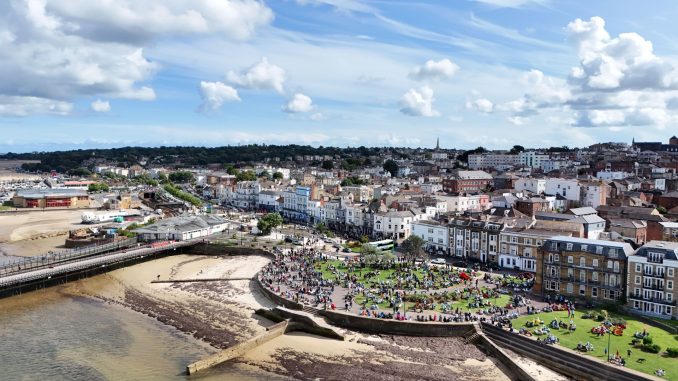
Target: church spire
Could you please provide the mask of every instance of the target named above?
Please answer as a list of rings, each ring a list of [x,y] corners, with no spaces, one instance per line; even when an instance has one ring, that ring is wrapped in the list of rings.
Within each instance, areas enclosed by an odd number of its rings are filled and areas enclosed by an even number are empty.
[[[436,144],[436,148],[435,148],[437,152],[440,148],[439,145],[439,138],[438,136]]]

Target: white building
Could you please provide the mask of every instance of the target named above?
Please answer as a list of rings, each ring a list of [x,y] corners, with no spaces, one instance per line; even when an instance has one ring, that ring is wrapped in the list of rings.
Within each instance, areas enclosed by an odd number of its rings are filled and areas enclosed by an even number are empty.
[[[621,180],[631,176],[633,174],[622,171],[599,171],[596,175],[597,178],[603,180],[611,181],[612,180]]]
[[[546,179],[526,178],[520,178],[514,182],[514,189],[517,191],[527,191],[531,192],[535,194],[541,194],[546,192]]]
[[[180,241],[204,237],[223,231],[227,228],[228,222],[220,217],[212,215],[200,216],[176,217],[162,220],[154,224],[132,230],[137,233],[139,239],[143,241],[170,240]]]
[[[516,165],[520,164],[519,155],[509,154],[505,154],[486,153],[482,154],[472,154],[468,156],[468,161],[469,169],[475,170],[489,168],[503,169],[512,167]]]
[[[550,155],[534,151],[525,151],[519,153],[519,161],[521,165],[532,168],[540,168],[542,160],[548,160]]]
[[[550,178],[546,180],[545,193],[549,195],[559,195],[568,200],[573,201],[579,201],[580,197],[580,188],[578,180],[574,179]]]
[[[231,203],[235,206],[239,208],[246,209],[253,209],[257,207],[258,203],[258,196],[261,190],[260,184],[256,181],[241,181],[236,184],[234,193],[232,195]]]
[[[420,237],[426,242],[426,250],[432,253],[449,254],[449,230],[447,226],[433,221],[417,221],[412,224],[412,234]]]

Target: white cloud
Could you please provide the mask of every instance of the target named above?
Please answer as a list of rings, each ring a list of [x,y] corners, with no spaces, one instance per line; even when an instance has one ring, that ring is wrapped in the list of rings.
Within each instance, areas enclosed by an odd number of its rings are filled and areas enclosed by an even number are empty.
[[[678,76],[674,67],[670,63],[654,54],[652,43],[636,33],[622,33],[613,39],[605,29],[605,21],[599,17],[592,17],[588,22],[578,19],[568,24],[566,30],[570,41],[574,43],[578,50],[580,62],[579,66],[572,69],[570,80],[573,84],[585,90],[599,90],[652,89],[659,90],[676,88],[678,84]]]
[[[267,58],[263,57],[260,62],[239,73],[230,70],[227,75],[227,81],[242,88],[264,90],[274,90],[281,94],[284,93],[284,84],[286,80],[286,75],[285,70],[278,66],[269,63]]]
[[[202,103],[199,107],[199,111],[209,113],[218,110],[224,102],[240,101],[237,90],[221,82],[209,82],[201,81],[199,87]]]
[[[184,35],[199,34],[217,34],[239,40],[250,38],[257,28],[267,25],[273,20],[273,13],[263,2],[252,0],[175,0],[169,1],[135,0],[102,1],[80,0],[61,1],[57,0],[30,0],[28,4],[44,3],[51,18],[41,17],[42,23],[52,28],[60,21],[74,25],[73,32],[91,39],[109,41],[137,42],[168,34]]]
[[[475,110],[484,113],[492,113],[494,108],[494,104],[489,100],[485,98],[480,98],[473,101],[466,101],[466,108],[470,110]]]
[[[98,112],[105,113],[110,111],[111,109],[110,103],[107,101],[102,101],[101,99],[97,99],[91,103],[91,109],[96,112]]]
[[[10,96],[0,95],[0,116],[7,116],[22,117],[35,114],[67,115],[72,111],[73,107],[72,103],[58,101],[36,97]]]
[[[81,0],[65,1],[49,0],[16,0],[0,2],[0,95],[4,101],[0,106],[5,110],[17,110],[3,114],[30,115],[32,109],[37,113],[68,113],[73,108],[65,106],[80,98],[96,96],[142,100],[153,100],[157,97],[153,88],[144,84],[159,70],[159,66],[145,57],[143,48],[150,40],[175,35],[215,34],[233,39],[247,39],[258,27],[268,24],[272,18],[272,13],[262,2],[253,0],[176,0],[160,2],[147,0],[93,1]],[[27,102],[24,108],[16,103],[21,101]],[[47,105],[56,106],[52,110]]]
[[[521,126],[525,124],[525,123],[529,121],[529,118],[522,117],[518,116],[511,116],[506,119],[512,124],[516,126]]]
[[[412,69],[409,75],[410,78],[420,81],[442,81],[450,78],[459,70],[459,66],[448,59],[442,59],[438,61],[429,60],[422,66],[417,66]]]
[[[282,111],[289,113],[304,113],[312,111],[315,107],[312,102],[311,98],[301,93],[296,93],[293,97],[287,104],[283,106]]]
[[[434,96],[433,90],[429,86],[424,86],[419,89],[411,89],[402,96],[400,103],[401,107],[400,111],[407,115],[414,116],[435,117],[441,114],[433,108]]]

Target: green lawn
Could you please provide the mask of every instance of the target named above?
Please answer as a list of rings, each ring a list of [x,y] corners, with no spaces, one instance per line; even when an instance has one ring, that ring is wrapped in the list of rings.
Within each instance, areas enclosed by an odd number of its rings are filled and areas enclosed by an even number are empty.
[[[664,378],[671,380],[678,380],[678,358],[670,358],[663,355],[667,347],[678,347],[678,336],[635,320],[631,317],[612,313],[611,318],[620,317],[627,321],[627,327],[622,336],[610,335],[610,351],[613,355],[618,351],[626,361],[626,367],[654,375],[655,370],[661,368],[665,370],[666,374]],[[576,332],[570,333],[565,329],[551,330],[552,334],[559,338],[560,345],[574,350],[579,342],[584,343],[588,341],[594,346],[594,351],[586,353],[603,361],[605,360],[604,348],[608,345],[608,335],[599,337],[591,333],[591,328],[599,326],[600,322],[590,319],[582,319],[583,311],[577,311],[574,321],[577,326]],[[639,348],[632,348],[631,343],[635,331],[641,332],[644,328],[649,331],[654,343],[660,345],[663,350],[658,354],[644,352]],[[526,316],[513,320],[513,329],[519,329],[524,326],[527,321],[539,317],[547,326],[554,318],[568,323],[567,311],[560,311]],[[627,356],[627,349],[632,349],[630,360]],[[645,359],[645,362],[638,362],[638,359]],[[532,332],[535,328],[529,328]]]

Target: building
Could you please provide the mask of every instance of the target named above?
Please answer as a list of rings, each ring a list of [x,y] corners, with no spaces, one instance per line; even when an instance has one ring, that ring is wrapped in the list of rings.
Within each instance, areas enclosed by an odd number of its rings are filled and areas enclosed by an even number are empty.
[[[676,307],[675,291],[678,269],[678,242],[651,241],[642,247],[633,255],[628,257],[628,268],[627,307],[641,314],[668,319],[678,319],[678,311]]]
[[[491,187],[493,183],[492,175],[483,171],[467,171],[459,170],[451,178],[443,180],[443,191],[450,193],[468,193],[484,191]]]
[[[661,233],[662,241],[674,242],[678,242],[678,222],[659,222],[658,224],[661,228]]]
[[[502,268],[507,268],[521,271],[536,272],[537,266],[537,252],[546,240],[555,236],[562,236],[564,232],[537,229],[507,228],[500,232],[499,265]]]
[[[217,216],[211,215],[204,216],[188,216],[176,217],[162,220],[153,224],[132,230],[138,234],[138,238],[143,241],[170,240],[180,241],[204,237],[226,230],[228,226],[227,221]]]
[[[241,181],[236,184],[235,190],[233,197],[232,204],[237,207],[243,209],[250,210],[256,208],[258,203],[258,196],[261,190],[261,186],[258,181]]]
[[[389,211],[374,214],[374,236],[385,239],[404,240],[410,236],[412,229],[412,223],[417,219],[417,215],[411,211]]]
[[[536,168],[541,168],[541,162],[549,159],[550,158],[548,154],[546,154],[534,151],[524,151],[519,153],[518,158],[519,163],[525,167]]]
[[[550,203],[548,200],[542,198],[532,197],[534,198],[522,199],[517,199],[515,202],[515,209],[524,214],[530,216],[534,216],[538,212],[546,212],[551,210]]]
[[[633,254],[633,248],[627,243],[558,236],[547,239],[537,253],[537,269],[535,280],[534,292],[544,295],[562,295],[568,298],[586,299],[595,302],[605,303],[621,301],[625,296],[627,257]]]
[[[639,245],[643,245],[647,240],[647,222],[642,220],[619,219],[611,218],[609,221],[608,231],[615,232],[625,239],[630,240]]]
[[[86,190],[78,189],[56,188],[58,189],[19,189],[12,199],[13,205],[18,208],[52,208],[56,207],[65,208],[89,208],[92,204]]]
[[[311,188],[304,186],[296,186],[296,187],[282,192],[283,203],[282,212],[282,216],[292,221],[306,223],[310,220],[308,204],[310,200]]]
[[[637,142],[636,143],[634,139],[631,146],[641,152],[643,151],[666,152],[672,152],[678,153],[678,139],[676,136],[672,136],[669,140],[669,144],[663,144],[660,142]]]
[[[450,250],[454,256],[461,257],[477,262],[489,262],[498,263],[499,243],[499,234],[504,228],[504,224],[500,222],[495,222],[466,219],[454,219],[449,223],[450,245]]]
[[[447,226],[435,221],[429,221],[425,220],[412,223],[412,234],[421,237],[424,241],[426,245],[426,251],[430,253],[442,255],[450,255],[449,242],[449,228]]]
[[[542,194],[546,192],[546,179],[526,178],[520,178],[514,182],[514,187],[515,191],[528,191],[534,194]]]
[[[519,164],[520,163],[518,155],[508,154],[500,154],[484,153],[482,154],[472,154],[468,155],[468,167],[473,170],[486,169],[492,169],[492,168],[501,170],[510,168]]]
[[[270,191],[266,190],[264,191],[260,191],[257,198],[258,209],[263,210],[269,212],[278,212],[282,209],[281,205],[282,201],[281,197],[281,193],[277,191]]]

